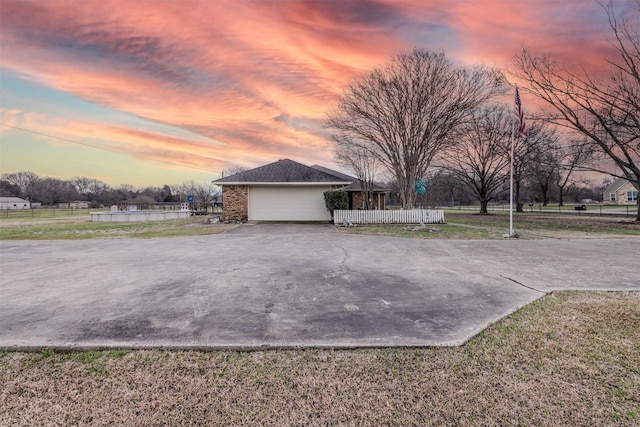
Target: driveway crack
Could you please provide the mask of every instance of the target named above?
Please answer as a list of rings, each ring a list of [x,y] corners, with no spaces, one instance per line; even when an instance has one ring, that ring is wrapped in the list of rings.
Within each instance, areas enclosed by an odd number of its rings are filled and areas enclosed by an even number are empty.
[[[547,293],[544,291],[542,291],[530,286],[528,286],[512,278],[500,274],[499,276],[503,278],[513,282],[521,286],[534,291],[545,294]]]
[[[339,249],[343,251],[344,257],[341,262],[340,265],[341,268],[344,268],[344,265],[348,258],[348,254],[345,248],[341,246],[338,246]]]

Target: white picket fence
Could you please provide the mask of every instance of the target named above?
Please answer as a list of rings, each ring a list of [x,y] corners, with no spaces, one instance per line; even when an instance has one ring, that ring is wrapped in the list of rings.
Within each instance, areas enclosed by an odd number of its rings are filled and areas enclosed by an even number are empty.
[[[334,223],[338,225],[347,224],[390,224],[395,223],[399,224],[438,223],[444,223],[444,210],[413,209],[411,210],[338,210],[334,211]]]

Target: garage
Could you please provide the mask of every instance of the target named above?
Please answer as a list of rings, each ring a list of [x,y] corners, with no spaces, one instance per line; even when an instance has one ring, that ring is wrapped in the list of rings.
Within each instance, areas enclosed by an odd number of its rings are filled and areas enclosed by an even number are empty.
[[[252,221],[330,221],[330,215],[325,206],[323,192],[330,190],[329,186],[250,186],[248,201],[248,219]]]
[[[283,159],[276,162],[221,178],[211,182],[222,187],[223,220],[236,222],[255,221],[330,221],[330,214],[325,207],[324,191],[341,189],[351,184],[351,180],[340,177],[326,171],[310,167],[288,159]]]

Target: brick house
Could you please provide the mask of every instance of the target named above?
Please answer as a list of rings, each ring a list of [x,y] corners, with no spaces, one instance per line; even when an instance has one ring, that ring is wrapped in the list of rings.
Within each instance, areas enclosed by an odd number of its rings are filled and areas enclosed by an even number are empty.
[[[273,163],[216,180],[212,183],[222,186],[223,219],[237,221],[330,221],[330,215],[324,204],[324,192],[342,188],[352,183],[332,175],[285,158]]]
[[[357,179],[326,168],[316,166],[310,167],[288,159],[284,159],[273,163],[216,180],[211,183],[222,186],[223,220],[244,221],[330,221],[331,217],[324,204],[324,191],[343,189],[347,191],[354,207],[362,205],[361,192]],[[384,190],[376,201],[384,208]]]
[[[638,190],[626,179],[619,178],[603,190],[603,202],[609,204],[618,204],[622,205],[631,204],[637,204],[638,196]]]
[[[313,165],[312,168],[326,172],[342,179],[351,181],[352,183],[342,189],[347,192],[349,200],[349,209],[364,209],[365,207],[364,193],[362,190],[361,184],[357,178],[329,169],[319,165]],[[372,187],[371,202],[372,209],[380,210],[384,210],[386,205],[386,197],[390,190],[378,183],[374,183]]]

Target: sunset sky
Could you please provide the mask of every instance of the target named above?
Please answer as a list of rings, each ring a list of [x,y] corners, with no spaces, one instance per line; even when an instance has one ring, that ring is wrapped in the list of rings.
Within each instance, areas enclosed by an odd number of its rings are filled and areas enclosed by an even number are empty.
[[[138,187],[178,183],[190,179],[203,183],[220,177],[221,170],[236,165],[255,167],[286,157],[304,163],[334,166],[332,148],[323,125],[326,112],[334,107],[341,92],[354,77],[388,61],[393,55],[416,48],[443,51],[459,65],[482,63],[509,69],[513,55],[525,45],[535,50],[556,54],[569,64],[601,64],[607,53],[608,22],[602,7],[592,0],[383,0],[376,1],[218,0],[188,1],[182,0],[0,0],[0,124],[0,174],[28,170],[40,175],[66,179],[76,176],[95,177],[113,186],[126,183]],[[617,11],[635,5],[634,0],[613,1]],[[524,110],[533,104],[522,94]]]

